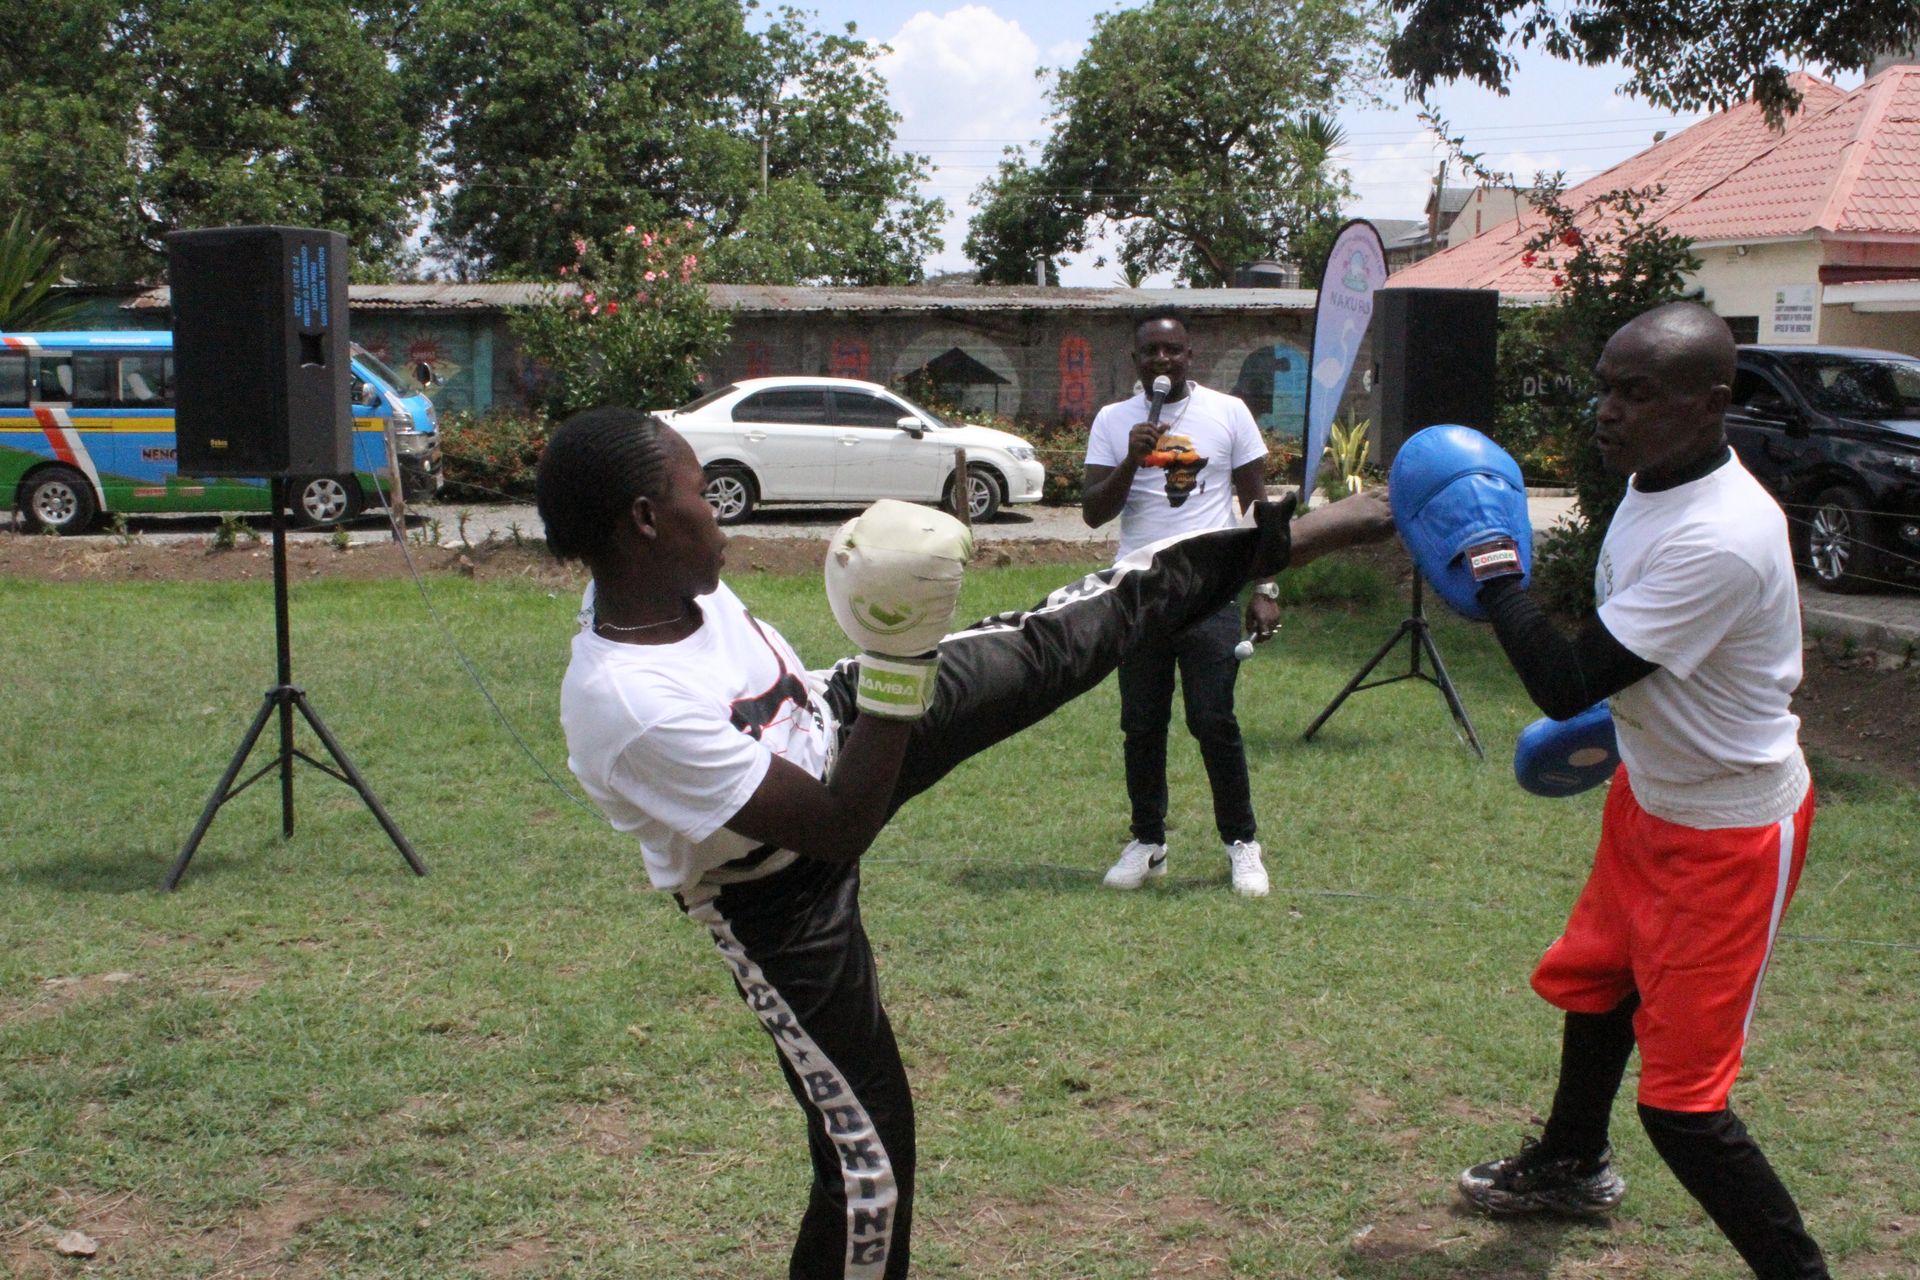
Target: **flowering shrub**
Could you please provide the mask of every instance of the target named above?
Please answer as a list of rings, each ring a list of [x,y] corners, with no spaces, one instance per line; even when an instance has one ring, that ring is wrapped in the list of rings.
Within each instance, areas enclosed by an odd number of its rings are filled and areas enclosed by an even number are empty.
[[[525,354],[540,367],[540,408],[555,419],[594,405],[615,404],[644,409],[674,406],[696,396],[700,369],[726,339],[730,318],[712,307],[699,277],[698,241],[690,220],[669,229],[642,229],[630,224],[603,245],[575,239],[575,261],[561,267],[542,304],[514,315],[510,322]]]
[[[451,413],[442,418],[438,430],[446,485],[438,500],[445,502],[468,501],[531,500],[534,494],[534,470],[551,429],[549,421],[542,416],[501,408],[478,415],[466,412]]]

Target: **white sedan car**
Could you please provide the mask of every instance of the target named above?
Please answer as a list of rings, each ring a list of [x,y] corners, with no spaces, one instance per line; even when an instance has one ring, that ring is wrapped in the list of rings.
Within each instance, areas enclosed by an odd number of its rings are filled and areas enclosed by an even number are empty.
[[[1030,444],[1016,435],[984,427],[950,423],[877,384],[831,377],[773,377],[744,380],[721,387],[680,408],[657,413],[689,441],[706,473],[706,495],[722,525],[741,522],[760,503],[796,501],[863,503],[884,497],[952,506],[955,450],[965,449],[969,513],[975,522],[990,519],[1004,503],[1031,503],[1042,497],[1045,473]]]

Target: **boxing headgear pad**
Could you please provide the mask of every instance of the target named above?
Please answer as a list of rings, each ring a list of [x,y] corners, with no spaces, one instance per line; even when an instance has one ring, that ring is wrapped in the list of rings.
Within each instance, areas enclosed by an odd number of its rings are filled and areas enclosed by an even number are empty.
[[[1523,586],[1531,575],[1532,537],[1522,476],[1513,458],[1481,432],[1459,425],[1434,425],[1416,433],[1400,448],[1389,472],[1389,498],[1398,532],[1420,572],[1451,607],[1468,618],[1486,619],[1476,595],[1482,583],[1491,577],[1518,574]]]
[[[1536,795],[1559,798],[1580,793],[1611,778],[1620,760],[1615,731],[1607,702],[1603,701],[1564,721],[1541,718],[1523,729],[1516,742],[1514,765],[1516,779],[1524,790]]]

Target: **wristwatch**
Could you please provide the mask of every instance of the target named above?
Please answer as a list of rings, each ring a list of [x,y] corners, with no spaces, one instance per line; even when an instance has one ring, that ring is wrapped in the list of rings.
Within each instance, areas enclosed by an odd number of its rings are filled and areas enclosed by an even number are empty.
[[[1273,600],[1277,600],[1279,593],[1279,589],[1276,583],[1270,581],[1258,583],[1253,587],[1253,594]]]

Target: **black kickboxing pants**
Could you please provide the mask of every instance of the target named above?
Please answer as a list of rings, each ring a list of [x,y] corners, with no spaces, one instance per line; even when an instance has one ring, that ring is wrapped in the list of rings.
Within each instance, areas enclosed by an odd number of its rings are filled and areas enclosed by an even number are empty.
[[[896,1280],[907,1275],[915,1164],[912,1098],[892,1030],[881,1004],[872,956],[859,912],[859,866],[802,859],[765,878],[721,886],[699,885],[679,897],[684,911],[708,928],[744,999],[775,1043],[789,1087],[806,1115],[814,1177],[788,1273],[793,1280]],[[1040,720],[1104,679],[1135,646],[1166,637],[1220,609],[1249,578],[1285,567],[1284,512],[1279,526],[1214,532],[1181,539],[1060,588],[1032,610],[996,615],[942,640],[935,699],[912,733],[890,813],[967,759]],[[857,716],[854,697],[857,659],[832,669],[825,693],[844,731]]]

